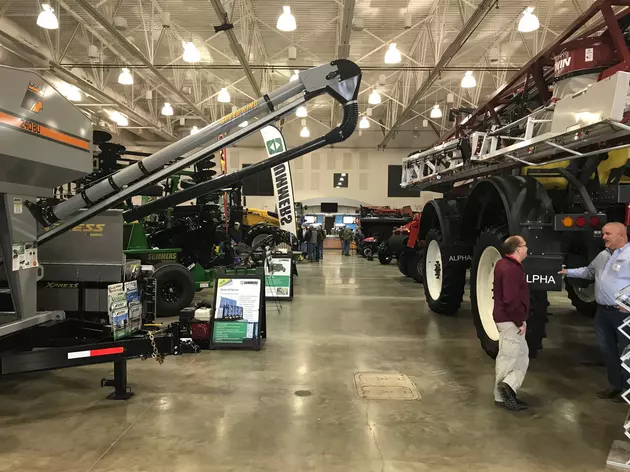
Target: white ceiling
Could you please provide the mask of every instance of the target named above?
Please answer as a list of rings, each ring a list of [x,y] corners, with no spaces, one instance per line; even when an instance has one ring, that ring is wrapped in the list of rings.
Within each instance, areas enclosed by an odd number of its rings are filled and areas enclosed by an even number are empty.
[[[138,144],[163,143],[189,132],[192,126],[210,122],[230,112],[232,105],[241,106],[258,97],[235,56],[224,32],[215,33],[214,26],[221,24],[210,0],[51,0],[60,20],[60,29],[49,34],[35,24],[40,9],[38,0],[0,0],[0,26],[11,24],[42,46],[38,48],[40,55],[56,65],[53,73],[62,76],[64,68],[88,79],[101,93],[86,97],[79,106],[89,111],[97,122],[107,117],[105,110],[131,110],[142,116],[130,115],[129,131]],[[365,69],[359,107],[364,113],[372,86],[378,85],[379,75],[386,74],[386,84],[378,87],[383,99],[382,104],[373,109],[371,127],[358,136],[358,131],[344,146],[375,148],[439,59],[482,0],[356,0],[353,16],[363,20],[364,30],[350,32],[350,58]],[[475,106],[568,26],[593,1],[589,0],[500,0],[497,7],[491,10],[448,65],[452,68],[474,69],[478,85],[475,89],[462,89],[459,84],[464,70],[445,71],[414,108],[411,119],[402,125],[388,147],[411,150],[426,145],[438,137],[432,128],[423,128],[421,123],[435,103],[444,103],[448,92],[455,94],[455,105]],[[223,0],[223,6],[251,65],[256,82],[263,93],[285,84],[295,68],[308,68],[336,59],[344,21],[350,19],[343,9],[348,0]],[[307,122],[312,136],[322,134],[333,124],[331,99],[319,98],[310,102]],[[515,30],[519,17],[528,5],[534,6],[542,26],[538,31],[523,35]],[[297,31],[283,34],[274,27],[284,4],[290,5],[297,22]],[[201,51],[202,59],[195,70],[182,60],[182,40],[192,40]],[[109,31],[114,13],[127,20],[128,28],[120,33],[138,49],[132,54],[121,40]],[[25,38],[4,26],[1,41],[19,55]],[[386,66],[383,60],[388,42],[396,42],[404,60],[396,66]],[[118,85],[117,80],[122,64],[133,67],[135,82],[133,87]],[[176,117],[187,116],[183,128],[177,120],[160,116],[159,111],[165,100],[173,104]],[[289,143],[299,143],[300,119],[286,125],[285,134]],[[221,87],[228,87],[233,101],[228,105],[217,104],[216,94]],[[433,124],[442,134],[450,125],[445,114]],[[87,54],[90,43],[99,47],[100,59],[92,62]],[[90,3],[110,25],[105,25],[86,9],[83,2]],[[160,71],[161,77],[142,65],[141,54]],[[163,12],[171,12],[171,26],[165,30],[162,25]],[[297,60],[289,61],[286,52],[291,45],[297,47]],[[412,28],[404,29],[405,15],[411,15]],[[259,145],[259,138],[248,138],[244,145]],[[153,100],[150,104],[145,97],[146,90],[153,90]],[[108,100],[128,107],[102,106]],[[497,62],[489,62],[498,49],[500,53]]]

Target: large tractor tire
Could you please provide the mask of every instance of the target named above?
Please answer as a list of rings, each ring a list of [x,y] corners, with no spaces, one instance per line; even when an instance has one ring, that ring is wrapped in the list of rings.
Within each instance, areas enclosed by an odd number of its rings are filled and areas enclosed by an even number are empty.
[[[423,253],[418,251],[412,251],[414,252],[409,252],[406,259],[408,276],[412,278],[419,283],[424,283],[424,264]]]
[[[504,228],[488,228],[480,234],[473,252],[470,281],[471,285],[471,306],[473,314],[473,319],[478,338],[484,351],[492,358],[496,358],[498,350],[499,333],[493,318],[494,298],[493,299],[494,268],[496,264],[502,257],[501,246],[506,237],[506,232]],[[530,313],[528,321],[527,339],[530,350],[530,357],[536,357],[537,353],[542,347],[542,340],[546,335],[547,309],[547,292],[532,292],[530,299]]]
[[[424,264],[424,280],[425,296],[430,309],[439,314],[452,315],[457,312],[461,304],[464,292],[466,269],[460,266],[444,264],[441,249],[443,245],[441,231],[432,228],[425,237],[425,244],[421,259]]]
[[[388,246],[387,242],[384,242],[379,245],[378,250],[378,256],[379,262],[383,265],[388,265],[391,263],[392,259],[392,255]]]
[[[157,281],[156,294],[156,312],[157,316],[178,316],[183,309],[191,305],[196,289],[193,278],[189,270],[179,263],[167,262],[163,262],[155,265],[155,269],[152,276]]]
[[[567,294],[572,304],[580,314],[590,318],[594,318],[596,313],[597,305],[595,299],[594,283],[586,287],[580,287],[566,283],[566,288]]]
[[[408,266],[407,258],[409,258],[411,254],[407,251],[405,249],[399,256],[397,260],[397,265],[399,270],[405,277],[409,277]]]

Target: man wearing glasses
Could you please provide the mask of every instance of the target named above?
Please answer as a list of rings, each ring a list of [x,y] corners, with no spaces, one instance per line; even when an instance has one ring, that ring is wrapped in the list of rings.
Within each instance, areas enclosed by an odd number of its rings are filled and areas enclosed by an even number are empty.
[[[609,387],[598,393],[599,398],[612,399],[617,402],[625,403],[621,395],[624,388],[624,371],[621,365],[620,357],[628,344],[628,340],[617,328],[621,325],[628,314],[616,304],[616,293],[630,284],[630,246],[628,242],[627,227],[621,223],[613,222],[605,225],[602,229],[602,237],[606,249],[599,253],[591,263],[586,267],[570,269],[562,269],[560,273],[570,278],[581,278],[595,281],[595,292],[597,307],[595,322],[596,338],[606,364]]]
[[[522,262],[527,256],[527,248],[526,241],[520,236],[511,236],[504,241],[504,257],[496,263],[494,270],[494,306],[493,317],[499,332],[499,351],[496,361],[496,376],[494,396],[496,405],[512,411],[526,410],[527,406],[524,402],[517,398],[517,392],[524,380],[529,364],[529,350],[526,339],[526,321],[529,315],[530,297],[525,271]]]

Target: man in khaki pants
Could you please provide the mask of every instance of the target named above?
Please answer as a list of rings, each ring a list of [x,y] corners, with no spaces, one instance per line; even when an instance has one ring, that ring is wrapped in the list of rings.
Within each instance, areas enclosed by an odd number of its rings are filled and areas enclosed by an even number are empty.
[[[529,350],[525,336],[526,332],[526,323],[529,313],[530,296],[524,268],[522,262],[527,256],[527,248],[526,241],[520,236],[510,236],[504,243],[504,250],[505,256],[496,263],[494,270],[494,308],[493,315],[500,335],[499,340],[499,351],[496,361],[496,378],[494,395],[496,405],[512,411],[520,411],[526,409],[527,405],[516,396],[517,392],[524,380],[529,364]]]

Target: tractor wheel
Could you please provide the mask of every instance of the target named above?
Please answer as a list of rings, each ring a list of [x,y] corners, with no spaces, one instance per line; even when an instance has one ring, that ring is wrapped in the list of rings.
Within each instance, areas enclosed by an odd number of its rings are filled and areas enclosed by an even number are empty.
[[[505,228],[489,228],[482,232],[474,248],[470,279],[471,283],[471,306],[473,314],[473,319],[478,338],[484,351],[492,358],[496,358],[498,351],[499,333],[493,318],[494,300],[493,296],[494,268],[496,264],[502,257],[501,246],[506,236]],[[542,340],[546,335],[547,311],[547,292],[532,292],[530,296],[530,311],[526,336],[530,350],[530,357],[536,357],[537,353],[542,347]]]
[[[268,236],[272,235],[276,246],[283,244],[290,244],[290,233],[287,232],[278,227],[263,223],[259,223],[251,227],[247,232],[244,238],[244,243],[251,247],[255,247]]]
[[[175,263],[167,263],[163,262],[155,265],[155,269],[152,276],[157,281],[156,294],[156,312],[157,316],[178,316],[181,310],[191,305],[196,290],[193,278],[189,270],[181,264]]]
[[[407,271],[409,276],[419,283],[424,283],[424,265],[423,252],[415,251],[409,253],[406,260],[407,266]]]
[[[461,304],[464,292],[466,269],[452,265],[444,265],[442,258],[442,236],[440,230],[432,229],[427,233],[422,258],[424,262],[424,280],[425,296],[430,309],[439,314],[452,315],[457,312]]]
[[[409,277],[408,267],[407,264],[407,260],[411,255],[408,251],[404,250],[399,256],[397,260],[397,265],[399,270],[405,277]]]
[[[390,264],[392,260],[392,256],[386,241],[384,242],[379,245],[378,250],[378,258],[380,263],[384,265],[388,265]]]
[[[597,307],[595,300],[594,283],[586,287],[579,287],[566,283],[566,290],[569,298],[572,304],[580,314],[590,318],[594,318],[596,313]]]
[[[372,257],[373,253],[372,247],[370,245],[366,245],[362,250],[362,255],[367,258],[368,258]]]

